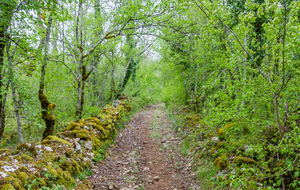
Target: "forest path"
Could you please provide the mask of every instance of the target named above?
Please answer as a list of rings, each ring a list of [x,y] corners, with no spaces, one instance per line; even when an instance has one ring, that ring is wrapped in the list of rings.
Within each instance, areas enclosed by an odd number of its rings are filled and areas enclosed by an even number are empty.
[[[152,106],[148,106],[138,113],[135,116],[119,133],[118,137],[115,139],[115,143],[108,150],[106,159],[93,167],[94,174],[88,178],[94,185],[93,189],[102,189],[100,190],[112,189],[127,190],[136,189],[159,190],[200,189],[195,180],[196,177],[189,160],[181,155],[179,147],[180,140],[173,131],[165,112],[165,105],[161,103]]]

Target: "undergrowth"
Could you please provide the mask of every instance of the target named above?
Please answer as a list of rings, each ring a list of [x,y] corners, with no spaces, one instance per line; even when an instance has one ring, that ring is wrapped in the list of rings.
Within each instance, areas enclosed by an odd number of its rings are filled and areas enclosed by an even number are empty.
[[[261,127],[254,130],[247,121],[237,119],[234,121],[226,122],[217,126],[212,125],[202,119],[199,114],[193,111],[188,107],[184,106],[176,109],[169,109],[168,113],[174,128],[183,139],[181,146],[181,151],[183,155],[192,155],[194,159],[194,169],[204,189],[274,189],[281,188],[283,184],[288,189],[300,189],[299,177],[300,171],[299,167],[298,140],[298,127],[294,127],[294,129],[283,134],[278,134],[272,126]]]

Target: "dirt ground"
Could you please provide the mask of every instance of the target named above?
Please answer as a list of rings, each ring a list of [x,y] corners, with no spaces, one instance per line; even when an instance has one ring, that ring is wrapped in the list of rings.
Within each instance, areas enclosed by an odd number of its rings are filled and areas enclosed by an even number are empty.
[[[106,159],[93,168],[94,174],[88,178],[94,185],[93,189],[98,189],[105,190],[109,189],[114,190],[116,189],[121,190],[142,189],[153,190],[177,190],[181,189],[192,190],[201,189],[196,179],[196,176],[192,169],[192,165],[189,160],[181,155],[179,145],[180,140],[173,131],[165,112],[165,108],[164,104],[157,104],[152,106],[148,106],[138,113],[135,116],[120,132],[113,145],[109,148]]]

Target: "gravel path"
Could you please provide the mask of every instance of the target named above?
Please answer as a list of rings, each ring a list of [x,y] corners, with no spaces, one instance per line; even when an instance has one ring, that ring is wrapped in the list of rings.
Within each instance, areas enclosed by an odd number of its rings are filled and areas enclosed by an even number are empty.
[[[119,133],[114,145],[108,150],[106,159],[93,168],[94,174],[88,178],[94,185],[93,189],[99,189],[104,190],[109,189],[113,190],[118,189],[123,190],[136,189],[159,190],[175,190],[184,189],[195,190],[201,188],[197,184],[196,177],[189,160],[180,154],[179,145],[180,140],[172,130],[168,119],[164,111],[165,107],[164,104],[157,104],[152,106],[148,106],[138,113],[135,116]]]

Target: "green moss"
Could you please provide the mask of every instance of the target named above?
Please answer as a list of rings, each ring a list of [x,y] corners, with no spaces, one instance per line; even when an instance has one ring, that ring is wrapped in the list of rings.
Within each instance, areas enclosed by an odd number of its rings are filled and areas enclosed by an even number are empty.
[[[82,130],[78,130],[77,133],[77,137],[78,137],[82,140],[90,140],[89,132],[87,130],[83,129]]]
[[[89,117],[91,118],[87,118],[86,121],[89,123],[93,122],[97,124],[97,125],[101,125],[101,123],[100,119],[99,119],[95,117]]]
[[[13,150],[7,149],[0,149],[0,158],[3,154],[4,155],[5,152],[5,155],[11,155],[13,152]]]
[[[54,103],[48,105],[48,110],[53,110],[56,106],[56,104]]]
[[[18,190],[22,190],[24,189],[21,181],[17,178],[12,175],[13,173],[8,177],[4,178],[4,181],[11,184],[14,188]]]
[[[236,156],[233,161],[234,163],[241,164],[243,163],[248,164],[253,164],[257,162],[251,158],[247,157],[240,156]]]
[[[74,184],[75,182],[75,181],[72,177],[70,173],[67,171],[62,171],[58,174],[60,174],[59,177],[59,179],[57,181],[58,184],[62,184],[66,186],[70,185],[69,184],[69,183]]]
[[[20,159],[21,160],[16,159],[19,161],[25,161],[23,160],[28,161],[29,161],[29,162],[34,160],[33,157],[30,156],[26,154],[21,154]]]
[[[50,114],[49,114],[44,118],[48,121],[55,121],[56,119],[54,115]],[[51,135],[50,133],[49,135]]]
[[[59,163],[59,165],[62,169],[71,173],[73,173],[73,167],[72,163],[71,163],[65,158],[63,158],[58,161]]]
[[[88,131],[84,129],[81,129],[77,130],[67,131],[60,134],[62,135],[69,138],[80,138],[82,140],[91,140],[91,138],[89,134],[89,131]]]
[[[65,150],[65,155],[69,157],[70,156],[72,155],[73,151],[70,147],[66,147]]]
[[[36,156],[37,154],[36,150],[34,146],[34,145],[29,146],[28,144],[24,143],[20,144],[17,148],[17,149],[26,153],[27,152],[31,153],[33,156]]]
[[[39,184],[38,184],[40,188],[43,187],[47,186],[47,184],[45,180],[41,178],[39,181]]]
[[[99,148],[101,146],[102,142],[93,134],[91,136],[91,140],[93,144],[93,149],[95,150]]]
[[[228,165],[228,157],[226,156],[222,156],[215,159],[217,160],[214,161],[214,165],[219,169],[221,170],[225,169]]]
[[[48,151],[44,151],[43,155],[43,159],[48,162],[53,162],[55,159],[55,154],[52,152]]]
[[[25,166],[20,166],[19,169],[19,171],[26,172],[24,173],[28,172],[28,168]]]
[[[24,172],[18,171],[20,172],[15,173],[17,174],[17,178],[24,184],[27,179],[29,178],[27,174]]]
[[[10,183],[6,183],[2,185],[0,185],[0,190],[15,190],[15,189]]]
[[[228,124],[223,127],[219,129],[218,135],[220,136],[224,135],[225,131],[229,129],[231,127],[236,125],[238,123],[230,123],[232,124]]]
[[[14,154],[12,150],[0,150],[0,166],[3,161],[10,162],[10,155],[16,155],[12,158],[19,160],[19,171],[10,173],[10,176],[4,179],[0,180],[0,190],[17,189],[24,189],[23,186],[26,181],[31,181],[38,178],[38,187],[34,185],[33,189],[38,189],[44,186],[49,186],[55,184],[61,184],[69,187],[69,183],[75,184],[75,180],[73,177],[83,172],[85,168],[90,168],[93,162],[85,159],[86,155],[85,153],[72,152],[72,144],[64,139],[64,137],[73,138],[79,138],[86,141],[92,141],[94,151],[102,147],[104,142],[112,138],[112,134],[116,133],[115,124],[121,119],[121,112],[128,105],[124,103],[116,108],[110,105],[103,109],[104,114],[100,114],[100,119],[96,117],[91,117],[84,120],[82,119],[77,122],[71,122],[64,131],[65,132],[57,133],[55,137],[49,133],[43,136],[44,140],[39,144],[46,144],[51,147],[53,151],[43,151],[41,156],[36,157],[38,152],[34,145],[26,144],[22,144],[17,147],[18,151]],[[41,91],[39,94],[43,109],[48,111],[43,112],[43,118],[45,121],[48,128],[51,123],[55,125],[55,117],[49,112],[55,108],[56,104],[51,104],[45,95]],[[21,166],[21,163],[32,164],[37,171],[38,172],[28,172],[28,168],[24,166]],[[89,187],[87,183],[81,183],[83,189],[87,189]],[[1,156],[4,152],[7,156]],[[91,125],[95,130],[93,132]],[[64,144],[69,146],[60,146]],[[35,160],[32,156],[36,156]],[[45,167],[47,170],[45,173]]]
[[[78,130],[80,125],[81,124],[79,124],[75,122],[72,122],[67,126],[66,131],[70,131],[77,128]]]
[[[80,126],[80,128],[82,128],[87,125],[87,122],[85,120],[81,119],[82,120],[78,120],[80,121],[78,122]]]
[[[59,174],[57,170],[55,168],[54,169],[52,165],[48,164],[47,163],[46,167],[49,173],[50,172],[52,175],[52,177],[57,178],[58,178]]]
[[[63,144],[65,144],[71,147],[71,144],[67,141],[56,136],[49,136],[44,140],[49,140],[59,142]]]
[[[74,174],[78,174],[82,172],[83,170],[83,168],[79,165],[77,161],[72,158],[71,160],[72,162]]]

